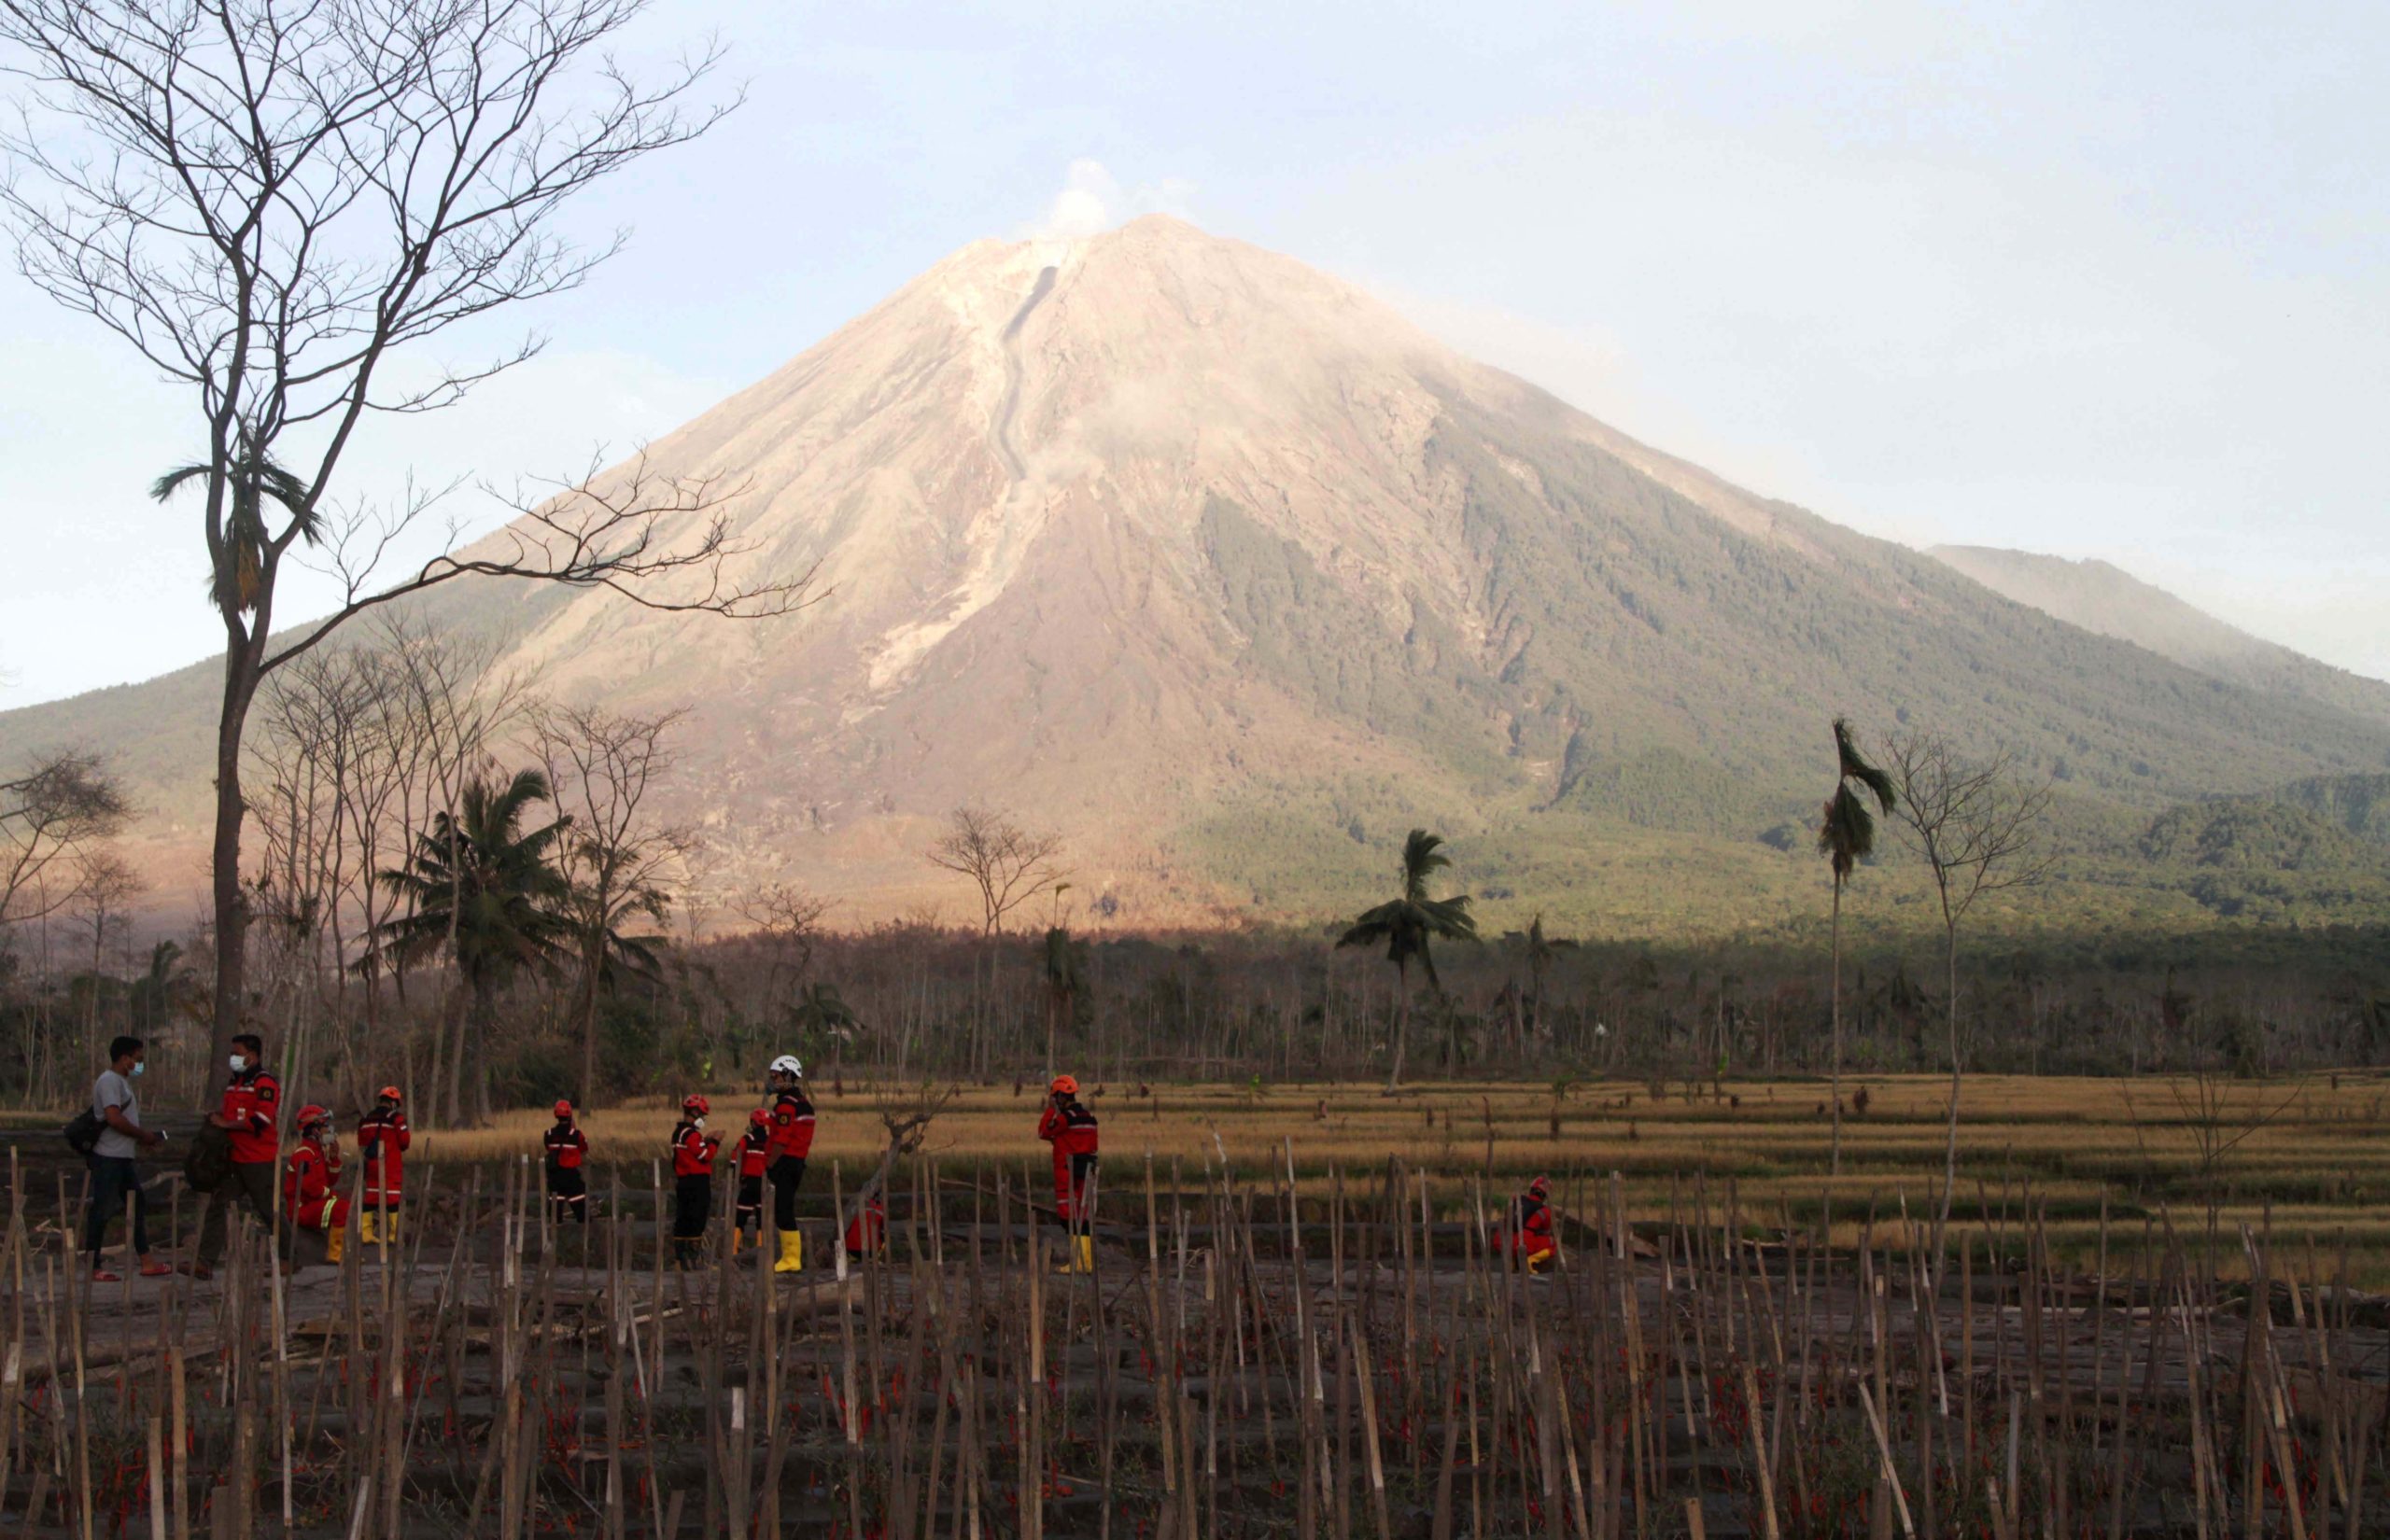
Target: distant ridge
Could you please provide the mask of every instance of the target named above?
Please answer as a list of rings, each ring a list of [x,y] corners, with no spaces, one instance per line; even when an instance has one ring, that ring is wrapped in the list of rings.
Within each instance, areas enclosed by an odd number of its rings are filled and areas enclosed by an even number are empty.
[[[2205,674],[2259,690],[2285,693],[2390,725],[2390,684],[2350,673],[2242,630],[2102,560],[2062,557],[1983,546],[1944,545],[1932,548],[1930,553],[2001,595],[2087,630],[2125,640]]]

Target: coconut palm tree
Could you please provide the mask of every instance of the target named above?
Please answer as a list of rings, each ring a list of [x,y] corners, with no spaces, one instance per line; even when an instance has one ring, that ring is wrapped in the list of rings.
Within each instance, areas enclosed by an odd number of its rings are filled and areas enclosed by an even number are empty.
[[[629,928],[642,919],[661,927],[670,916],[670,895],[648,875],[639,856],[598,840],[575,841],[562,910],[581,965],[581,997],[576,1005],[583,1048],[578,1101],[584,1108],[596,1105],[598,1091],[598,1026],[600,1002],[627,978],[653,981],[661,976],[660,945],[667,937],[654,931],[635,932]]]
[[[818,1038],[832,1044],[831,1059],[834,1075],[842,1064],[843,1045],[861,1029],[861,1020],[835,985],[822,981],[801,990],[790,1014],[792,1025],[809,1040]]]
[[[1398,969],[1399,997],[1386,1092],[1391,1095],[1399,1085],[1404,1062],[1411,1001],[1409,969],[1415,960],[1425,971],[1430,987],[1441,990],[1429,946],[1433,939],[1476,941],[1477,930],[1465,893],[1436,901],[1428,899],[1426,887],[1432,873],[1451,865],[1441,836],[1414,828],[1408,835],[1401,859],[1401,896],[1362,913],[1336,943],[1339,947],[1387,944],[1386,957]]]
[[[265,567],[273,541],[264,519],[264,503],[271,499],[292,515],[292,530],[306,545],[321,541],[322,515],[308,504],[306,484],[297,476],[256,451],[244,432],[240,450],[226,473],[229,508],[220,549],[212,550],[211,601],[234,614],[253,611],[265,586]],[[150,487],[153,499],[165,502],[185,485],[210,476],[213,466],[190,463],[161,475]]]
[[[1838,763],[1836,789],[1824,805],[1817,840],[1818,852],[1828,859],[1833,877],[1832,944],[1832,995],[1833,1122],[1831,1171],[1838,1175],[1842,1124],[1841,1079],[1844,1053],[1841,1000],[1841,956],[1839,924],[1842,891],[1858,862],[1873,853],[1876,831],[1875,816],[1850,785],[1855,780],[1870,793],[1883,813],[1892,812],[1896,799],[1891,777],[1864,760],[1858,751],[1846,719],[1838,717],[1832,722]]]
[[[523,827],[528,810],[553,798],[547,777],[538,769],[524,769],[501,786],[476,777],[466,784],[454,819],[443,809],[416,838],[403,865],[378,874],[378,879],[404,902],[400,912],[375,929],[373,955],[415,961],[448,947],[458,971],[459,987],[451,991],[443,1038],[453,1044],[447,1110],[452,1121],[462,1116],[461,1079],[465,1047],[457,1030],[468,994],[485,1027],[498,993],[526,968],[554,968],[566,954],[574,932],[570,886],[555,863],[555,847],[570,822],[562,817],[532,830]],[[486,1111],[486,1055],[475,1055],[477,1104]]]
[[[1540,1015],[1544,1001],[1548,976],[1561,951],[1577,947],[1580,944],[1572,939],[1547,937],[1539,911],[1533,918],[1525,938],[1524,950],[1532,987],[1527,1015],[1529,1032],[1539,1035],[1541,1029]]]
[[[1045,935],[1043,975],[1047,992],[1047,1036],[1046,1072],[1050,1078],[1055,1072],[1059,1027],[1064,1023],[1078,1025],[1083,1017],[1086,1001],[1087,943],[1075,939],[1067,927],[1059,923],[1050,925]]]

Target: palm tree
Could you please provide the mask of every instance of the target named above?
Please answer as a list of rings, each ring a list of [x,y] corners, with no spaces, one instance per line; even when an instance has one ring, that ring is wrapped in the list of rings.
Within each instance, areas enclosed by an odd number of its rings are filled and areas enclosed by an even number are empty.
[[[459,1029],[468,991],[485,1027],[497,994],[524,968],[554,968],[574,934],[569,883],[554,862],[555,847],[569,823],[563,817],[527,832],[523,826],[527,810],[552,798],[547,777],[538,769],[525,769],[501,787],[475,778],[466,783],[456,818],[443,811],[420,833],[404,865],[380,873],[377,878],[404,901],[403,910],[375,929],[373,953],[414,961],[450,946],[460,986],[450,994],[443,1037],[453,1043],[447,1112],[452,1120],[461,1119],[464,1046]],[[486,1056],[477,1056],[477,1102],[486,1111]]]
[[[211,602],[234,614],[253,611],[265,586],[265,567],[273,539],[264,521],[264,504],[270,498],[292,515],[292,529],[307,545],[318,544],[322,534],[322,515],[308,504],[305,483],[253,448],[245,430],[240,449],[226,471],[229,510],[221,548],[212,551]],[[204,463],[175,468],[158,478],[150,489],[154,500],[166,501],[186,484],[210,476],[216,468]]]
[[[842,1062],[843,1044],[861,1029],[861,1020],[836,986],[823,981],[799,991],[796,1003],[791,1010],[792,1024],[809,1037],[817,1035],[832,1043],[832,1068],[835,1075]]]
[[[657,933],[631,933],[627,928],[641,917],[662,926],[669,914],[670,894],[643,875],[644,863],[624,850],[595,840],[576,842],[575,879],[568,881],[564,912],[569,922],[582,967],[581,1031],[583,1047],[579,1102],[584,1107],[596,1105],[598,1014],[601,999],[626,976],[653,981],[661,973],[657,945],[667,938]]]
[[[146,972],[128,987],[127,1006],[130,1028],[138,1034],[148,1035],[162,1029],[187,982],[187,974],[179,968],[183,948],[173,940],[161,940],[154,944]]]
[[[1527,1015],[1527,1023],[1530,1033],[1540,1035],[1540,1015],[1548,975],[1560,952],[1579,945],[1575,940],[1547,937],[1542,925],[1542,917],[1539,911],[1534,917],[1525,935],[1524,946],[1532,989]]]
[[[1873,853],[1876,830],[1875,817],[1863,799],[1852,791],[1851,782],[1856,780],[1873,796],[1882,812],[1889,814],[1896,803],[1891,778],[1864,760],[1858,751],[1846,719],[1838,717],[1832,723],[1838,762],[1836,789],[1824,805],[1816,847],[1829,861],[1833,877],[1832,983],[1833,1122],[1831,1171],[1838,1175],[1842,1120],[1841,1078],[1844,1053],[1841,1010],[1841,957],[1839,925],[1842,890],[1858,862]]]
[[[1477,940],[1476,927],[1465,893],[1436,901],[1427,897],[1427,881],[1433,873],[1450,865],[1450,858],[1441,852],[1441,837],[1415,828],[1407,836],[1402,857],[1401,896],[1364,912],[1338,940],[1338,947],[1387,944],[1386,958],[1398,967],[1399,999],[1386,1093],[1391,1095],[1399,1085],[1403,1067],[1410,1011],[1409,967],[1415,960],[1425,969],[1430,987],[1441,990],[1429,947],[1432,939]]]
[[[1086,943],[1075,940],[1067,927],[1058,923],[1050,926],[1045,935],[1043,972],[1047,993],[1047,1037],[1046,1071],[1049,1078],[1055,1073],[1058,1029],[1061,1023],[1079,1024],[1086,992]]]

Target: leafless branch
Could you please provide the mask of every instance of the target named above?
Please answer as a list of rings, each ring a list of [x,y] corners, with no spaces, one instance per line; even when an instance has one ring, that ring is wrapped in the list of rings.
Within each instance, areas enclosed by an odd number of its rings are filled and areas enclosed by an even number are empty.
[[[81,883],[52,885],[43,879],[53,863],[115,833],[132,812],[124,792],[98,756],[77,749],[29,758],[14,778],[0,782],[0,924],[37,918],[56,911],[80,892]]]
[[[934,864],[971,879],[979,892],[983,909],[983,934],[994,935],[1011,911],[1063,880],[1065,874],[1055,862],[1063,844],[1058,834],[1026,830],[1003,812],[974,805],[953,809],[946,831],[925,854]]]

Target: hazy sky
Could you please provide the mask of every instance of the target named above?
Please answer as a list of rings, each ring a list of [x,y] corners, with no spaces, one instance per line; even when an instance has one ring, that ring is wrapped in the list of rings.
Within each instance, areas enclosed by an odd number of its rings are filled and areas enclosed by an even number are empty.
[[[845,6],[659,0],[635,43],[657,49],[716,29],[750,99],[713,136],[631,173],[575,217],[593,231],[629,224],[634,245],[586,288],[537,310],[549,354],[459,412],[385,430],[354,460],[359,490],[385,494],[401,477],[554,473],[663,432],[806,346],[969,239],[1166,209],[1369,284],[1470,352],[1530,376],[1630,432],[1848,524],[1919,544],[1947,539],[2106,557],[2242,624],[2343,665],[2390,678],[2390,537],[2380,451],[2390,402],[2390,21],[2379,6],[1805,3],[1488,6],[1297,4]],[[148,504],[145,482],[198,449],[189,410],[104,332],[51,309],[11,273],[0,279],[0,511],[20,571],[0,611],[0,707],[150,675],[217,650],[193,513]],[[299,584],[282,605],[295,618],[326,591]],[[478,528],[490,507],[465,495],[454,511]]]

